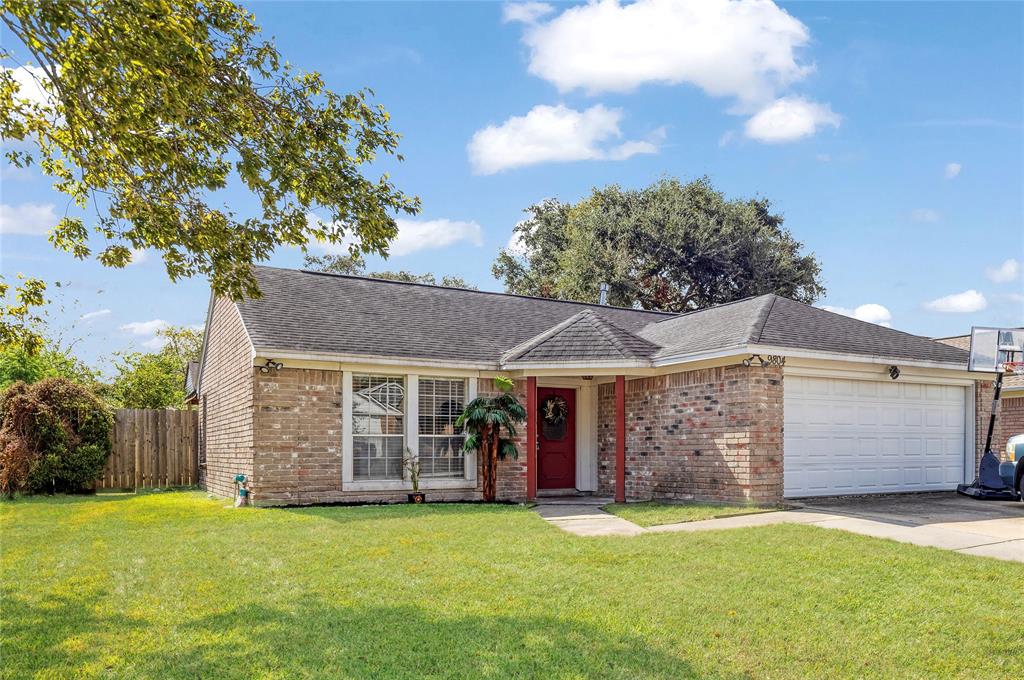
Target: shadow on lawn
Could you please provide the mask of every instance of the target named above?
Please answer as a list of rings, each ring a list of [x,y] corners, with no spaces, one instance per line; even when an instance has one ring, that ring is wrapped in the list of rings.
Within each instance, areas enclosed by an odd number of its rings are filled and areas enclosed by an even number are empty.
[[[389,520],[409,521],[413,519],[420,520],[441,519],[454,515],[501,516],[510,517],[523,510],[527,506],[517,504],[454,502],[450,503],[409,504],[399,503],[392,504],[336,505],[271,508],[265,510],[328,520],[342,524],[370,521],[376,523]]]
[[[304,600],[288,610],[257,605],[244,606],[188,621],[168,621],[157,628],[146,618],[99,614],[106,596],[54,597],[40,604],[29,604],[22,598],[5,595],[2,651],[5,677],[89,675],[147,677],[412,677],[624,677],[682,678],[696,675],[686,662],[652,648],[638,636],[614,636],[598,626],[543,616],[515,616],[493,615],[455,616],[445,611],[427,612],[415,607],[350,608],[315,600]]]

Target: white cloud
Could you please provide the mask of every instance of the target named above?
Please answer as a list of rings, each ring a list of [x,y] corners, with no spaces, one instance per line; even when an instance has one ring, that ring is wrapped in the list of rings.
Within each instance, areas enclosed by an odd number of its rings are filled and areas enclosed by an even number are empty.
[[[528,24],[532,24],[542,17],[547,15],[554,11],[555,8],[545,2],[532,2],[510,3],[506,3],[503,7],[502,20],[507,23],[512,22],[519,22]]]
[[[0,169],[0,180],[27,180],[32,178],[33,174],[30,168],[26,167],[19,167],[10,163],[5,163]]]
[[[555,106],[539,105],[530,110],[525,116],[513,116],[500,125],[490,125],[476,132],[466,148],[475,174],[492,174],[509,169],[547,162],[565,162],[587,160],[624,160],[634,155],[657,153],[659,144],[664,136],[664,128],[654,131],[648,140],[633,140],[610,146],[604,143],[621,137],[620,122],[623,111],[596,105],[580,112],[562,105]]]
[[[811,40],[807,27],[772,2],[763,0],[641,0],[623,5],[616,0],[601,0],[570,8],[547,21],[527,26],[522,39],[530,51],[529,72],[555,84],[562,92],[579,88],[591,92],[628,92],[645,83],[693,84],[713,96],[735,97],[742,102],[762,102],[773,98],[778,89],[804,78],[813,68],[798,61],[796,51]]]
[[[131,257],[129,265],[137,265],[146,262],[149,258],[149,253],[146,249],[136,248],[131,248]]]
[[[90,322],[99,318],[107,316],[113,312],[109,309],[101,309],[95,311],[86,313],[81,316],[79,320]]]
[[[121,326],[119,330],[138,336],[153,336],[160,330],[166,328],[170,325],[167,321],[160,319],[156,319],[148,321],[142,321],[132,322]]]
[[[151,350],[158,351],[164,347],[167,343],[168,339],[162,336],[155,336],[141,343],[143,347]]]
[[[445,219],[438,219],[421,221],[398,218],[396,222],[399,230],[396,238],[391,242],[390,255],[401,256],[424,250],[433,250],[447,247],[459,242],[467,242],[477,246],[482,246],[482,230],[479,224],[474,221],[464,221]],[[339,243],[316,242],[310,244],[326,252],[336,254],[348,254],[350,246],[357,242],[352,234],[346,234]],[[307,213],[307,219],[311,225],[324,223],[315,213]]]
[[[825,126],[839,127],[841,119],[827,104],[821,104],[798,97],[784,97],[774,101],[759,111],[745,123],[745,134],[748,138],[767,143],[781,143],[794,141],[814,134],[821,128]]]
[[[30,203],[16,205],[0,204],[0,234],[44,235],[51,229],[56,226],[59,220],[55,212],[55,205],[51,203]]]
[[[941,215],[936,210],[927,208],[920,208],[912,211],[910,215],[911,219],[916,222],[933,223],[939,221]]]
[[[859,306],[855,309],[851,309],[843,307],[823,305],[822,309],[867,322],[887,327],[891,325],[892,316],[889,310],[882,305],[874,303],[868,303]]]
[[[523,240],[520,226],[524,223],[520,222],[513,231],[504,249],[510,254],[516,257],[525,257],[530,253],[530,249]]]
[[[986,275],[989,280],[998,283],[1005,283],[1014,281],[1020,276],[1021,264],[1017,259],[1009,258],[997,266],[986,268]]]
[[[42,68],[27,65],[13,68],[1,67],[5,72],[11,73],[19,88],[17,97],[31,103],[45,106],[50,103],[50,95],[42,85],[50,80]]]
[[[967,313],[979,311],[986,309],[988,304],[984,295],[973,289],[959,293],[939,298],[925,303],[924,307],[928,310],[945,313]]]
[[[420,251],[444,248],[459,242],[467,242],[479,247],[482,243],[481,226],[473,221],[458,221],[446,219],[419,221],[397,219],[399,231],[397,238],[391,243],[390,253],[397,256],[405,255]]]
[[[961,163],[951,162],[946,164],[944,171],[944,175],[946,179],[952,179],[958,176],[962,169]]]

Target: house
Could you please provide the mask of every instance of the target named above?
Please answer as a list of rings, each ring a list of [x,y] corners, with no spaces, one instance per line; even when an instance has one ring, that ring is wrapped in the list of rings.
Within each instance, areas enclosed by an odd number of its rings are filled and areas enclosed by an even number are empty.
[[[1004,450],[1009,438],[1016,435],[1024,434],[1024,376],[1009,374],[1004,376],[1001,392],[1000,403],[997,420],[994,429],[992,447],[996,453],[1000,453]],[[935,339],[939,342],[968,351],[970,350],[971,336],[968,334]],[[987,422],[982,422],[980,430],[983,438],[987,427]]]
[[[799,496],[950,489],[974,476],[979,423],[990,401],[992,375],[967,372],[965,349],[846,317],[774,295],[763,295],[687,314],[674,314],[259,266],[255,271],[263,298],[236,303],[217,297],[210,300],[197,394],[201,412],[203,484],[211,493],[231,495],[237,473],[248,476],[253,500],[261,505],[404,500],[403,454],[419,456],[422,488],[435,500],[479,499],[478,460],[461,452],[462,437],[452,423],[466,402],[493,389],[493,376],[511,376],[530,417],[519,433],[520,456],[498,464],[498,497],[527,500],[545,493],[588,492],[625,499],[705,499],[764,502]]]

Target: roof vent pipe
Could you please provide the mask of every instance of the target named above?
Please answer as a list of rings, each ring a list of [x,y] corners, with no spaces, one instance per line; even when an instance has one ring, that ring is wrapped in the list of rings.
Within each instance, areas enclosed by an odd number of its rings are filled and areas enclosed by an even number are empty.
[[[601,282],[599,288],[599,305],[605,306],[608,304],[607,299],[608,298],[609,284],[605,282]]]

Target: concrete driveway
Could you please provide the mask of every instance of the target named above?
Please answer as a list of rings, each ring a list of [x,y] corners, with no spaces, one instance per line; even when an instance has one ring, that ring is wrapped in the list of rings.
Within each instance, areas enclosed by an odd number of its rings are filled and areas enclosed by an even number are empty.
[[[1024,562],[1024,502],[977,501],[949,492],[931,493],[815,498],[795,501],[805,511],[835,516],[832,520],[813,522],[818,525],[953,550],[958,552]]]

